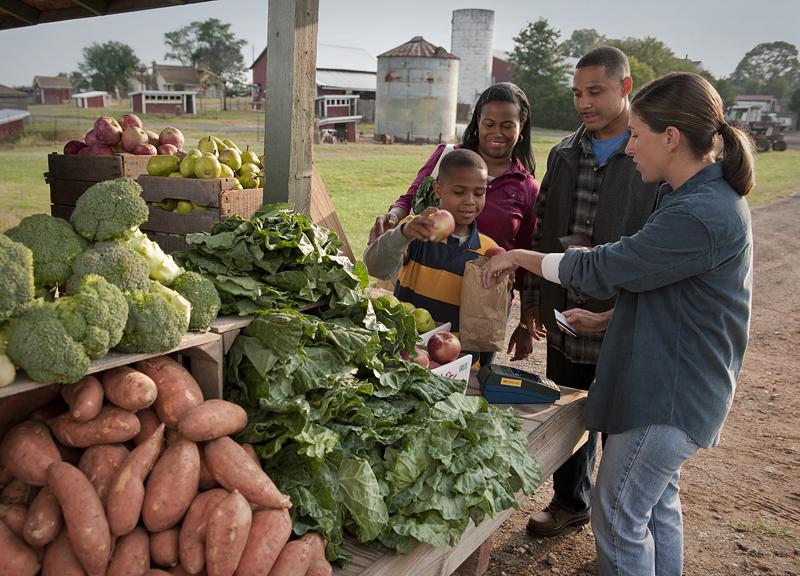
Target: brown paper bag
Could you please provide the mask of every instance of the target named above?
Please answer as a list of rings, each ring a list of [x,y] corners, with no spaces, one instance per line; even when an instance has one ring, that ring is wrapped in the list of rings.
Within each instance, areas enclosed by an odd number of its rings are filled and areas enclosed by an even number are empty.
[[[485,256],[466,263],[463,278],[461,292],[459,337],[463,350],[473,352],[495,352],[505,350],[505,342],[508,308],[508,285],[504,282],[490,288],[483,288],[481,266],[486,260]]]

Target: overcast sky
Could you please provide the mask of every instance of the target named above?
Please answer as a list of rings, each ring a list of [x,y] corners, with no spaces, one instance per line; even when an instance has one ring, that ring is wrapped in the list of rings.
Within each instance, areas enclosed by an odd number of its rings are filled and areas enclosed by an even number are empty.
[[[494,48],[509,51],[513,46],[513,38],[527,23],[543,17],[566,38],[577,28],[593,28],[611,38],[653,36],[664,42],[679,56],[701,61],[716,76],[731,74],[745,53],[759,43],[782,40],[800,47],[800,0],[614,0],[603,2],[595,0],[481,0],[461,1],[439,0],[320,0],[318,43],[362,47],[375,56],[418,35],[449,50],[451,13],[458,8],[486,8],[495,10]],[[267,0],[220,0],[204,3],[0,31],[0,85],[30,85],[35,75],[54,75],[75,70],[82,57],[82,48],[94,42],[118,41],[130,45],[142,62],[165,62],[163,34],[194,21],[215,17],[231,24],[236,35],[249,41],[244,53],[248,67],[264,47],[266,40]]]

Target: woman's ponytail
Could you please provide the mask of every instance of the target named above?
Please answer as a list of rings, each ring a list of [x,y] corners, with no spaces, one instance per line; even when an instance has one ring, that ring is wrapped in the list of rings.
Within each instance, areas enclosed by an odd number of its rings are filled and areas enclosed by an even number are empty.
[[[753,154],[754,147],[751,139],[740,130],[723,122],[718,130],[723,142],[723,171],[725,180],[742,196],[746,196],[755,184],[754,160]]]

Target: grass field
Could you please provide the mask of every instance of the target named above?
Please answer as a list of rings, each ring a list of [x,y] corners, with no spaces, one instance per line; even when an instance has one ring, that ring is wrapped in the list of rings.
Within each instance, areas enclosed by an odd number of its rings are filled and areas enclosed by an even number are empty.
[[[419,169],[435,146],[431,145],[336,144],[314,146],[314,158],[355,254],[360,255],[366,245],[368,232],[376,216],[384,211],[401,193],[405,192]],[[17,144],[0,146],[0,194],[4,207],[0,215],[0,231],[14,226],[21,218],[32,213],[49,211],[49,190],[42,175],[47,169],[47,153],[60,150],[66,140],[83,135],[98,115],[97,111],[76,110],[62,106],[38,106],[33,109],[34,120],[23,138]],[[230,138],[242,148],[248,145],[259,151],[263,148],[263,134],[251,130],[261,113],[235,111],[222,115],[216,110],[202,117],[177,119],[173,117],[145,116],[144,120],[146,129],[159,130],[167,125],[176,124],[184,131],[188,147],[211,130],[219,138]],[[800,150],[790,149],[784,152],[773,152],[757,155],[756,164],[758,184],[747,198],[752,205],[764,204],[800,190]],[[548,150],[560,139],[558,135],[533,137],[538,179],[542,179]],[[121,114],[123,109],[109,109],[114,116]]]

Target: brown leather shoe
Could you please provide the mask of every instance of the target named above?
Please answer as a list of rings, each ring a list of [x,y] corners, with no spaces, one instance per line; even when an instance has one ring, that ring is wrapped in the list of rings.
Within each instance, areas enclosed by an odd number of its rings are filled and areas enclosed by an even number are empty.
[[[567,527],[584,525],[590,521],[590,511],[579,512],[577,513],[566,510],[556,504],[551,503],[547,508],[537,513],[531,515],[528,520],[526,528],[529,533],[535,536],[544,537],[551,537],[561,534]]]

